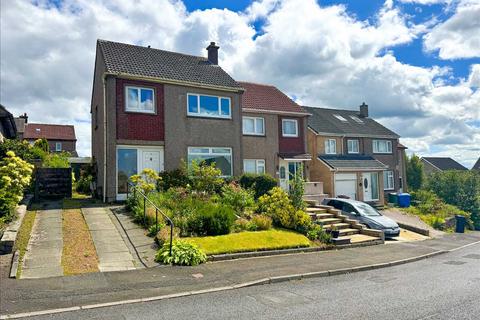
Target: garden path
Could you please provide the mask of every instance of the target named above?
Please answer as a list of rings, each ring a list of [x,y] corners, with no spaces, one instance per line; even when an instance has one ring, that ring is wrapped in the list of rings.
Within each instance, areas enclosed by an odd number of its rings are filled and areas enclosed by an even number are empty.
[[[135,260],[130,252],[119,231],[112,221],[108,214],[109,209],[101,207],[94,207],[90,208],[82,208],[82,212],[91,234],[96,250],[99,262],[98,267],[101,272],[138,269],[135,263]]]
[[[58,276],[63,276],[63,268],[61,264],[63,245],[62,222],[62,209],[52,209],[50,210],[38,210],[36,216],[31,235],[23,263],[21,278],[38,278]]]

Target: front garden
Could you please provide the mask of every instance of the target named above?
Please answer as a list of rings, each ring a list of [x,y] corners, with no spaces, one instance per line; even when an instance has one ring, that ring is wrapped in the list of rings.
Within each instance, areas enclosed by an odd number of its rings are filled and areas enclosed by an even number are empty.
[[[159,175],[152,170],[146,169],[140,174],[130,178],[135,187],[130,192],[126,206],[132,211],[137,222],[143,225],[161,247],[156,257],[158,262],[185,265],[194,265],[205,261],[207,255],[253,251],[307,247],[330,242],[330,237],[319,225],[312,223],[311,219],[305,211],[305,204],[302,199],[304,182],[301,176],[294,177],[290,195],[278,187],[275,179],[267,175],[243,175],[237,179],[233,178],[225,179],[220,176],[221,172],[213,164],[209,165],[194,162],[187,168],[186,164],[179,169],[169,172],[163,172]],[[170,256],[170,227],[156,207],[174,223],[173,235],[174,241]],[[141,194],[145,194],[148,199],[146,202]]]

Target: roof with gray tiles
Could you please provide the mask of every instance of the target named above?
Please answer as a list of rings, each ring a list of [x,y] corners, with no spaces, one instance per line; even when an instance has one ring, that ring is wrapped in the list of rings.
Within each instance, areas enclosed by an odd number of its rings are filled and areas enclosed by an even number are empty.
[[[140,46],[109,41],[103,40],[97,40],[105,62],[107,72],[137,76],[192,83],[196,83],[207,86],[228,88],[233,89],[242,89],[240,85],[226,72],[220,66],[210,63],[206,57],[195,56]]]
[[[388,168],[386,165],[370,156],[356,155],[319,155],[318,159],[322,161],[332,168],[335,169],[358,169],[359,171],[368,169],[381,170]]]
[[[354,136],[383,137],[396,139],[400,137],[399,135],[385,127],[376,121],[369,117],[361,118],[358,111],[337,109],[332,109],[312,107],[303,107],[308,113],[312,114],[308,119],[308,126],[313,130],[318,133],[334,134]],[[343,121],[335,116],[340,116],[347,121]]]
[[[472,170],[480,170],[480,156],[479,158],[472,168]]]
[[[437,168],[443,171],[450,170],[468,170],[468,169],[453,159],[449,157],[422,157],[422,160],[428,162]]]

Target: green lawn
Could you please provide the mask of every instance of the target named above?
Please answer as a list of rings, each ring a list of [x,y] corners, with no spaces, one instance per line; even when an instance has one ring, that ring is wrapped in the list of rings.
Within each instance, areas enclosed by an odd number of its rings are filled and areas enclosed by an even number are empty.
[[[290,231],[273,229],[268,231],[246,232],[235,233],[219,236],[197,237],[183,239],[200,247],[205,254],[209,255],[227,253],[232,253],[252,251],[256,251],[305,247],[311,246],[311,242],[304,235]]]

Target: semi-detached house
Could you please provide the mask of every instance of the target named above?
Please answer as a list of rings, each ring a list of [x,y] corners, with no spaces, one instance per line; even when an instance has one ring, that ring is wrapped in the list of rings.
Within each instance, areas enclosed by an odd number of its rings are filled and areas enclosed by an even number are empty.
[[[172,170],[178,167],[182,160],[189,162],[195,159],[215,163],[224,176],[240,175],[243,169],[242,156],[242,122],[241,95],[244,89],[218,65],[218,47],[213,42],[207,47],[208,57],[199,57],[145,47],[100,40],[97,43],[91,108],[92,118],[92,153],[97,172],[96,190],[105,202],[125,199],[127,188],[127,178],[147,168],[151,168],[157,171]]]

